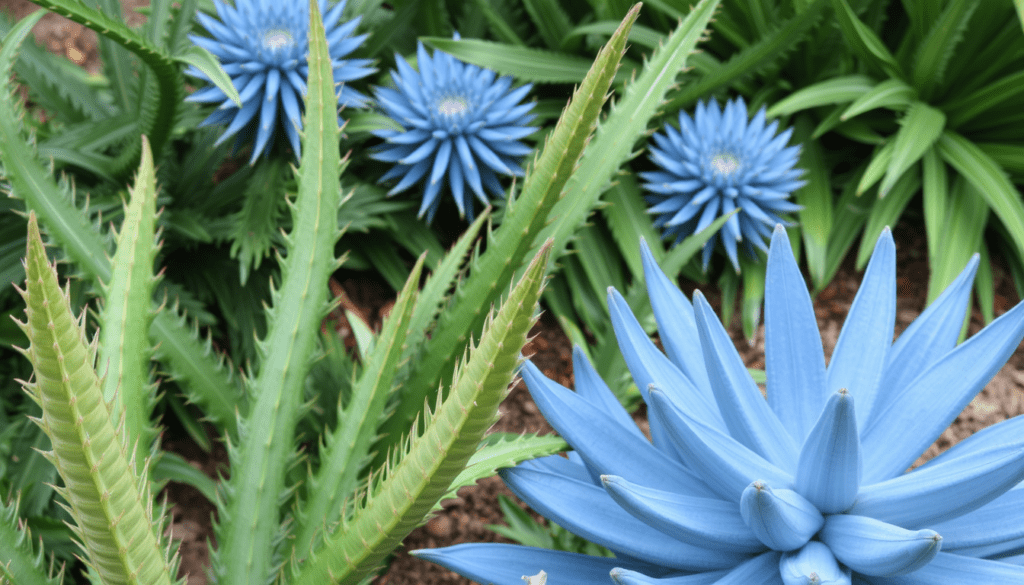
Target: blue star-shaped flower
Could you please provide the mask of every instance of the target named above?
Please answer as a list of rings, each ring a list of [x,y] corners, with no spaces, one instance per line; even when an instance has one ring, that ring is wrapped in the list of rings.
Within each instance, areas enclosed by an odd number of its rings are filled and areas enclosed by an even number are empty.
[[[733,585],[952,585],[957,584],[1018,585],[1024,581],[1024,420],[1021,415],[977,432],[922,466],[907,471],[1002,366],[1024,338],[1024,302],[1016,306],[960,345],[956,345],[978,265],[977,254],[957,279],[893,342],[896,301],[895,246],[887,229],[880,238],[827,366],[811,300],[782,226],[773,233],[766,269],[765,330],[766,397],[751,377],[728,334],[699,291],[691,303],[659,268],[645,245],[642,252],[646,284],[665,354],[653,344],[621,295],[611,289],[608,304],[619,347],[649,410],[651,441],[640,430],[580,351],[574,352],[575,393],[550,380],[528,361],[521,374],[540,411],[573,449],[568,458],[548,456],[501,471],[507,486],[531,507],[559,525],[614,552],[612,559],[508,544],[466,544],[415,553],[483,584],[521,585],[523,576],[547,572],[548,582],[563,585]]]
[[[234,6],[213,0],[219,20],[200,12],[196,18],[213,38],[190,36],[191,40],[217,57],[241,97],[242,107],[238,107],[216,86],[211,85],[190,95],[187,101],[216,104],[220,107],[200,125],[229,124],[217,144],[240,132],[247,135],[256,134],[250,164],[264,151],[277,130],[279,109],[285,113],[280,122],[296,155],[300,153],[299,131],[302,127],[301,116],[306,90],[309,18],[308,3],[299,1],[278,2],[270,0],[236,0]],[[326,0],[319,0],[331,58],[335,83],[346,83],[366,76],[373,72],[368,59],[346,59],[365,39],[367,34],[352,36],[361,18],[341,23],[345,0],[328,9]],[[365,105],[369,98],[344,84],[339,93],[339,106],[358,107]],[[209,81],[208,77],[192,66],[187,74]]]
[[[737,243],[743,242],[747,253],[753,257],[755,246],[767,252],[765,241],[777,223],[785,223],[780,216],[801,208],[788,200],[790,193],[806,183],[799,178],[803,170],[793,168],[799,156],[799,147],[785,147],[792,133],[791,128],[776,136],[777,121],[766,127],[765,109],[761,109],[749,124],[746,106],[741,97],[727,103],[723,113],[714,99],[708,104],[698,103],[693,120],[684,111],[679,113],[679,129],[666,125],[664,134],[654,134],[655,146],[650,146],[650,159],[662,170],[638,173],[645,181],[650,214],[656,214],[655,227],[664,228],[663,234],[677,243],[685,237],[704,229],[720,216],[739,209],[704,246],[702,256],[705,271],[719,237],[731,262],[738,272]]]
[[[439,205],[442,186],[447,183],[461,216],[467,215],[471,222],[474,215],[473,203],[465,185],[483,204],[489,203],[484,189],[501,198],[505,194],[496,174],[523,176],[523,171],[517,161],[532,150],[518,140],[536,131],[531,125],[533,103],[520,104],[531,88],[529,84],[513,89],[511,77],[497,77],[493,71],[464,63],[441,51],[435,51],[431,57],[420,43],[417,48],[418,72],[396,54],[397,71],[391,71],[395,88],[376,88],[375,95],[384,112],[401,126],[402,130],[382,130],[373,132],[387,141],[371,156],[378,160],[395,164],[380,180],[401,179],[389,192],[389,196],[405,190],[422,181],[426,183],[419,214],[431,221]]]

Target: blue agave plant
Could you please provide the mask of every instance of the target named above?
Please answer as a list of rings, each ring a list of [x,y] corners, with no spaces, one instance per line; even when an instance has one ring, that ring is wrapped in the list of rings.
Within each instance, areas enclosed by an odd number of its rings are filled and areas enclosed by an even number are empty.
[[[199,22],[213,38],[191,35],[190,39],[216,56],[241,97],[242,107],[238,106],[213,84],[188,96],[187,101],[216,104],[220,107],[200,125],[229,124],[217,144],[240,132],[246,136],[256,135],[250,162],[254,162],[271,142],[278,126],[279,110],[284,110],[281,124],[296,156],[300,155],[299,132],[302,128],[301,111],[306,88],[308,43],[309,5],[305,2],[279,2],[271,0],[235,0],[234,6],[213,0],[220,21],[201,12],[196,14]],[[318,0],[326,31],[335,84],[342,84],[365,77],[374,71],[368,59],[346,59],[348,55],[362,44],[367,35],[352,35],[362,18],[341,22],[346,0],[340,1],[328,10],[327,0]],[[360,107],[366,104],[368,97],[343,84],[338,95],[339,106]],[[209,81],[209,77],[194,67],[189,67],[187,74]]]
[[[687,236],[704,229],[720,216],[739,209],[724,225],[721,232],[708,240],[701,251],[705,271],[719,238],[736,272],[740,271],[736,245],[742,242],[751,258],[755,255],[755,247],[767,252],[765,243],[776,223],[785,223],[781,215],[801,209],[787,199],[792,192],[805,184],[799,178],[803,170],[793,168],[799,156],[799,147],[786,147],[792,133],[790,128],[776,136],[777,120],[766,127],[765,108],[761,109],[749,123],[746,104],[741,97],[726,103],[723,112],[716,101],[698,103],[693,120],[682,110],[679,114],[679,130],[667,124],[663,134],[654,134],[649,158],[662,170],[639,173],[649,194],[646,198],[656,227],[663,228],[664,238],[674,238],[677,243]]]
[[[545,571],[553,584],[578,585],[598,583],[687,585],[728,584],[1010,585],[1024,581],[1024,415],[986,428],[917,469],[906,471],[998,370],[1024,337],[1024,302],[960,345],[956,345],[978,260],[977,254],[956,281],[893,343],[896,287],[894,244],[887,229],[880,238],[827,368],[811,302],[782,226],[773,234],[767,267],[766,344],[767,401],[749,375],[726,332],[699,291],[691,304],[658,268],[645,245],[643,258],[649,294],[667,356],[655,348],[618,292],[609,291],[611,316],[621,351],[648,406],[652,440],[647,441],[578,349],[574,355],[576,393],[559,386],[527,362],[522,374],[539,408],[575,451],[522,464],[502,473],[510,488],[537,511],[575,533],[614,551],[616,559],[504,544],[469,544],[414,553],[483,583],[521,585],[521,578]]]
[[[534,117],[530,112],[534,103],[520,104],[533,85],[528,84],[512,89],[512,77],[497,77],[493,71],[464,63],[441,51],[428,55],[421,43],[417,45],[417,72],[400,56],[396,55],[397,71],[391,71],[395,88],[376,88],[375,96],[385,113],[401,126],[402,130],[380,130],[373,133],[387,141],[373,155],[374,159],[395,164],[380,180],[385,181],[401,178],[388,195],[403,191],[422,181],[425,185],[419,216],[426,214],[429,223],[439,207],[442,184],[447,183],[461,216],[474,217],[473,201],[465,186],[484,204],[489,203],[484,189],[499,197],[504,197],[504,190],[497,177],[498,173],[515,176],[524,175],[517,161],[532,150],[519,140],[534,132],[535,128],[528,125]]]

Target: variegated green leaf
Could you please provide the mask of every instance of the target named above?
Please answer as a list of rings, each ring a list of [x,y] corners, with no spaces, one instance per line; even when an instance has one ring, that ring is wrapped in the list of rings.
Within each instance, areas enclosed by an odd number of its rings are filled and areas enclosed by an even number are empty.
[[[877,108],[886,108],[896,110],[906,110],[917,97],[917,92],[909,85],[899,79],[889,79],[879,83],[873,88],[859,97],[842,112],[840,119],[845,121],[867,111]]]
[[[858,270],[863,270],[874,248],[874,244],[885,227],[894,225],[914,194],[918,192],[921,186],[920,169],[915,165],[901,176],[891,191],[888,196],[877,201],[872,208],[865,227],[858,254],[856,266]]]
[[[885,197],[899,178],[911,165],[915,164],[940,136],[944,128],[946,117],[941,111],[921,102],[914,102],[900,121],[900,128],[893,140],[893,150],[887,167],[885,176],[879,188],[879,197]]]
[[[766,113],[769,118],[787,115],[818,106],[851,102],[860,98],[872,90],[875,84],[871,78],[863,75],[847,75],[833,78],[802,88],[776,103],[768,109]]]

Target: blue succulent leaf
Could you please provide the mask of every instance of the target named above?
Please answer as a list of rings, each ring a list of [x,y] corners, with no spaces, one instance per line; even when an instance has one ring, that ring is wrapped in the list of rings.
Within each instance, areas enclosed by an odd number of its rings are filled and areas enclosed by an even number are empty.
[[[238,106],[213,86],[194,92],[186,101],[216,105],[220,108],[203,121],[203,125],[228,124],[218,143],[238,134],[237,145],[252,139],[251,165],[272,144],[277,133],[283,130],[297,158],[300,156],[299,131],[302,127],[301,106],[306,90],[305,80],[307,76],[309,5],[303,2],[275,2],[271,0],[238,0],[232,5],[219,0],[214,0],[217,18],[201,13],[195,18],[211,37],[190,36],[191,40],[217,57],[241,97],[242,105]],[[356,59],[347,57],[362,44],[368,35],[352,35],[359,24],[360,16],[348,22],[341,21],[345,0],[327,9],[327,0],[318,0],[328,40],[334,80],[339,83],[363,78],[374,72],[369,59]],[[364,107],[368,100],[366,96],[347,86],[341,86],[338,97],[338,107]],[[208,77],[197,69],[189,68],[187,74],[208,81]]]
[[[472,220],[474,215],[473,195],[485,205],[489,203],[487,192],[497,197],[504,197],[504,190],[497,175],[520,176],[524,174],[518,159],[531,150],[519,140],[536,131],[531,125],[533,103],[520,104],[530,91],[531,84],[512,89],[512,78],[499,77],[492,71],[465,63],[441,51],[428,54],[422,43],[417,43],[417,71],[400,55],[395,56],[397,70],[390,72],[395,88],[376,88],[375,95],[385,114],[403,128],[402,133],[377,133],[386,141],[372,152],[372,158],[395,164],[380,180],[400,179],[387,194],[394,195],[422,182],[423,192],[419,215],[431,222],[440,204],[442,192],[446,186],[453,198],[460,215]]]
[[[813,583],[817,585],[851,585],[851,569],[840,566],[827,545],[817,541],[810,541],[801,548],[783,554],[780,563],[780,571],[783,582],[787,585],[807,585]]]
[[[611,581],[617,585],[713,585],[726,575],[728,571],[714,571],[657,578],[647,576],[639,572],[621,568],[611,570]]]
[[[654,226],[663,229],[663,236],[676,242],[707,227],[717,217],[739,209],[739,213],[727,220],[720,232],[704,243],[702,258],[705,271],[716,244],[720,241],[732,265],[739,273],[738,244],[742,243],[748,255],[755,257],[755,249],[765,250],[764,241],[776,223],[785,223],[783,216],[801,207],[786,200],[791,192],[806,183],[797,179],[803,171],[793,168],[798,159],[799,147],[785,147],[792,134],[792,128],[776,136],[777,122],[765,129],[765,108],[761,109],[748,124],[747,106],[741,97],[726,103],[721,111],[716,100],[698,103],[693,118],[681,110],[678,117],[679,130],[667,124],[663,133],[653,135],[650,158],[660,170],[640,173],[647,191],[648,212],[655,215]]]
[[[825,390],[830,393],[845,388],[855,397],[860,408],[860,420],[867,420],[877,393],[887,354],[893,338],[896,308],[895,246],[889,229],[885,227],[877,242],[860,287],[847,316],[827,369]]]
[[[573,531],[614,549],[623,563],[593,583],[758,585],[949,585],[965,583],[1024,584],[1024,416],[981,430],[922,467],[905,471],[993,375],[1024,337],[1024,302],[957,347],[956,343],[978,260],[975,256],[954,283],[893,344],[894,245],[887,230],[880,238],[831,365],[827,371],[811,301],[782,226],[773,235],[766,274],[766,352],[767,402],[753,384],[726,333],[699,293],[690,304],[659,269],[647,249],[640,250],[653,309],[669,358],[655,347],[620,294],[609,292],[609,309],[621,351],[646,401],[654,443],[639,433],[586,361],[576,355],[578,394],[547,379],[529,363],[522,374],[541,411],[575,450],[567,457],[549,457],[503,472],[512,488],[545,515]],[[711,105],[698,106],[701,129],[719,125],[724,134],[739,132],[727,113]],[[756,118],[750,139],[767,146],[777,139],[774,126]],[[680,131],[669,131],[655,143],[679,147],[686,132],[698,132],[695,120],[683,121]],[[789,450],[796,461],[791,467],[777,464],[779,450]],[[687,557],[678,546],[713,552]],[[482,583],[499,582],[486,571],[474,575]],[[531,566],[520,574],[533,575],[545,567]]]
[[[1009,444],[998,444],[958,457],[950,457],[937,464],[910,472],[895,478],[861,488],[857,500],[847,512],[867,516],[909,528],[922,527],[930,523],[952,519],[979,508],[1007,491],[1024,479],[1024,437],[1019,437]]]
[[[840,513],[849,508],[856,499],[861,484],[862,466],[859,438],[853,397],[843,388],[830,398],[818,421],[808,436],[801,451],[795,479],[795,489],[824,513]]]
[[[653,386],[663,389],[678,407],[692,417],[725,432],[727,427],[720,413],[710,386],[700,387],[695,385],[657,348],[646,334],[621,295],[612,288],[608,290],[608,306],[613,328],[622,354],[637,386],[646,400],[649,396],[649,388]],[[656,421],[651,421],[651,428],[654,444],[662,448],[669,443],[663,430]]]
[[[600,473],[630,477],[644,485],[666,489],[689,491],[693,496],[710,497],[713,492],[689,469],[657,450],[650,442],[634,433],[621,431],[620,423],[575,393],[546,378],[528,359],[521,368],[521,375],[536,405],[551,425],[575,450],[590,467]]]
[[[764,309],[765,331],[765,370],[769,382],[767,392],[768,403],[794,438],[801,443],[816,421],[826,401],[825,382],[826,376],[824,353],[811,299],[792,252],[787,234],[780,226],[774,232],[767,260]]]
[[[824,524],[824,518],[818,509],[795,491],[784,489],[773,489],[765,482],[760,480],[751,483],[743,492],[740,499],[740,512],[744,521],[758,539],[771,549],[784,552],[796,550],[806,544]]]
[[[891,390],[892,396],[882,410],[874,414],[862,430],[862,447],[866,458],[873,463],[865,469],[864,482],[869,483],[893,477],[909,467],[987,384],[1024,338],[1024,302],[996,319],[977,334],[950,351],[906,386]]]
[[[787,472],[795,472],[798,451],[797,444],[767,403],[750,375],[724,327],[700,292],[696,290],[693,303],[698,331],[707,370],[716,401],[731,436],[753,451]]]
[[[829,515],[819,536],[835,557],[845,565],[863,575],[874,576],[901,575],[915,571],[930,563],[942,548],[942,538],[935,530],[909,530],[873,518],[850,514]]]
[[[752,481],[762,478],[779,487],[792,488],[794,482],[793,477],[728,435],[689,418],[657,388],[651,390],[648,406],[650,418],[658,420],[668,430],[668,434],[690,467],[706,480],[707,486],[723,499],[738,502],[743,492]]]
[[[641,238],[641,255],[648,294],[658,327],[660,337],[670,359],[693,383],[704,395],[713,396],[703,358],[692,305],[675,283],[671,281],[659,267],[646,242]]]
[[[1000,557],[1024,552],[1024,482],[978,509],[951,520],[934,524],[931,528],[941,534],[943,539],[943,550],[967,556],[982,557]]]
[[[496,585],[524,585],[523,575],[537,575],[541,569],[548,574],[549,582],[567,585],[587,585],[608,580],[609,573],[617,567],[629,566],[628,562],[616,558],[597,557],[576,553],[509,544],[474,543],[457,545],[438,549],[423,549],[411,551],[412,555],[438,564],[478,582]]]
[[[943,552],[939,552],[929,564],[910,574],[890,577],[871,577],[868,582],[872,585],[962,585],[966,583],[976,583],[988,585],[1018,585],[1024,581],[1024,567],[1003,562],[974,558]]]
[[[577,394],[583,397],[591,404],[599,408],[609,416],[615,418],[624,429],[635,434],[640,440],[645,440],[645,438],[628,413],[598,373],[579,347],[574,347],[572,355],[573,369]]]
[[[601,478],[606,491],[622,508],[651,526],[671,536],[689,544],[748,554],[763,552],[765,547],[746,526],[739,511],[734,503],[724,500],[709,498],[701,498],[650,488],[635,484],[617,476],[606,475]]]
[[[733,566],[748,556],[744,554],[689,544],[664,534],[634,517],[619,506],[604,490],[588,481],[581,481],[559,474],[520,467],[501,470],[501,477],[512,492],[543,515],[576,534],[618,553],[622,553],[668,568],[691,571],[715,570]]]

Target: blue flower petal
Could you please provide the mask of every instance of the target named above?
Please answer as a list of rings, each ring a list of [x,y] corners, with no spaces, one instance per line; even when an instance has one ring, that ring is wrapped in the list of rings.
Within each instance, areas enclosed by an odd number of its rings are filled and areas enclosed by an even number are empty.
[[[781,553],[770,551],[753,558],[737,566],[725,576],[715,582],[715,585],[785,585],[782,580],[779,568]]]
[[[639,572],[621,568],[616,568],[611,571],[612,582],[618,585],[713,585],[726,575],[728,571],[712,571],[685,575],[656,578],[647,576]]]
[[[1024,552],[1024,483],[1021,483],[987,504],[973,511],[953,519],[937,523],[929,526],[943,536],[943,550],[967,556],[982,557],[1000,556]]]
[[[942,537],[934,530],[909,530],[869,517],[854,515],[839,514],[828,516],[819,536],[839,561],[859,573],[870,576],[883,576],[900,575],[916,571],[931,562],[942,548]]]
[[[634,433],[637,438],[647,440],[633,421],[629,414],[606,384],[600,377],[590,362],[579,347],[574,346],[572,355],[573,371],[575,382],[575,390],[577,394],[583,397],[591,404],[599,408],[606,414],[616,420],[626,432]]]
[[[794,258],[786,232],[782,227],[776,227],[772,238],[766,273],[764,317],[765,321],[765,367],[768,380],[767,396],[769,405],[797,441],[802,442],[816,421],[826,402],[824,353],[809,293]]]

